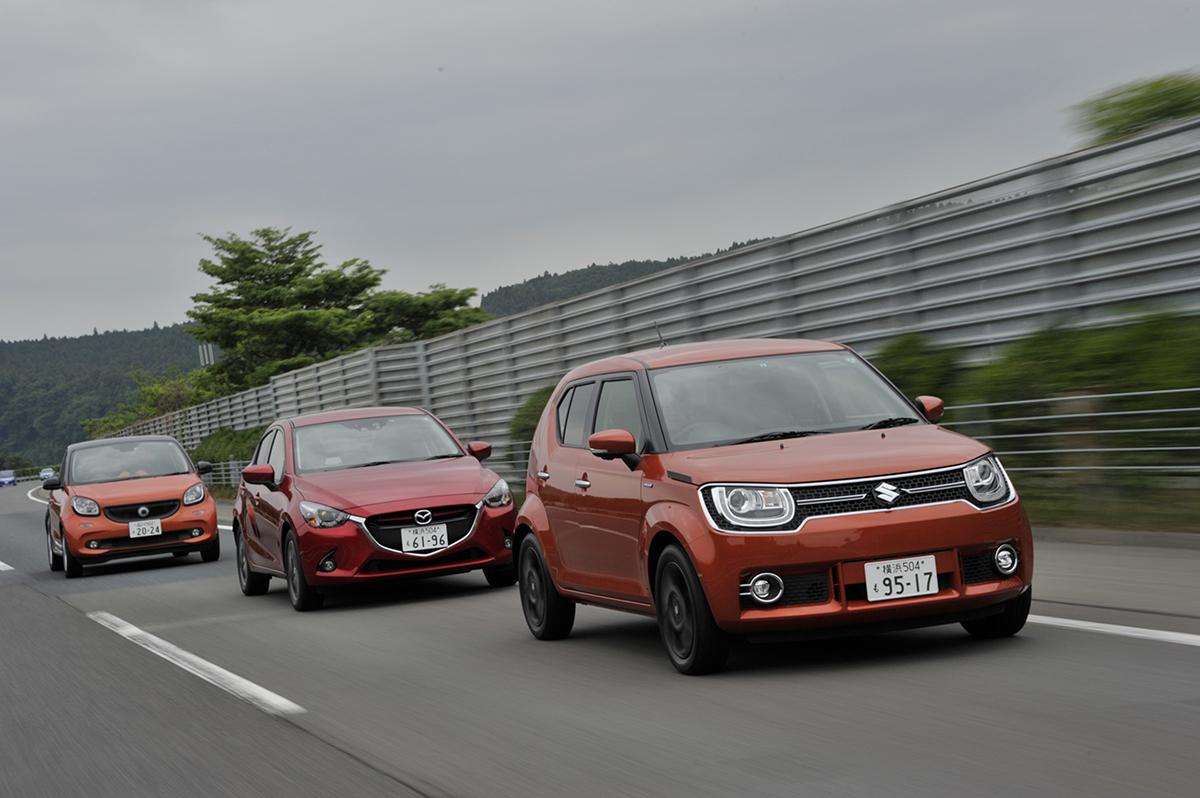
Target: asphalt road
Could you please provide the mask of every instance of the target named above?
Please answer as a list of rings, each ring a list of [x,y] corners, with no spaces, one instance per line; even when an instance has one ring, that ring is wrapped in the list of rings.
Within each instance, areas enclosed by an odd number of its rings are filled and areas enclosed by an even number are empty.
[[[70,582],[46,569],[41,507],[11,487],[0,491],[0,581],[0,796],[139,795],[716,796],[1063,796],[1196,795],[1200,763],[1200,646],[1033,624],[1012,641],[980,642],[954,627],[800,645],[739,647],[726,673],[702,678],[680,677],[669,667],[651,620],[582,607],[572,638],[544,644],[528,636],[513,589],[490,590],[478,574],[346,594],[318,613],[295,614],[278,584],[266,597],[241,596],[230,555],[215,564],[169,558],[109,565]],[[1200,635],[1200,551],[1049,543],[1038,548],[1035,614]],[[103,610],[302,706],[304,713],[273,717],[88,619]]]

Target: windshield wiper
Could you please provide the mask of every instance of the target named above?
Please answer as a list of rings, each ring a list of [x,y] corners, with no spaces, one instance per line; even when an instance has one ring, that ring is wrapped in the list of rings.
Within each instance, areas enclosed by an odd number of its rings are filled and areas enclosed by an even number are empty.
[[[721,445],[735,445],[765,441],[805,437],[824,433],[820,431],[812,430],[783,430],[764,433]]]
[[[461,458],[465,455],[458,453],[453,453],[449,454],[434,455],[423,459],[426,461],[445,459]]]
[[[880,429],[896,427],[919,423],[919,420],[911,417],[894,417],[890,418],[885,418],[871,423],[860,428],[866,430]]]
[[[376,466],[396,463],[405,461],[389,460],[380,460],[357,464],[350,466],[345,467],[347,468],[360,468]]]

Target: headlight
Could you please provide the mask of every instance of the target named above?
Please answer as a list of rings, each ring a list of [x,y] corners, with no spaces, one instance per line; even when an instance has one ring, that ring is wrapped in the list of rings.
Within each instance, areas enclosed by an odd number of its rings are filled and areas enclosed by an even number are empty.
[[[500,478],[482,500],[484,505],[495,508],[504,507],[512,504],[513,500],[511,492],[506,481]]]
[[[791,492],[785,488],[775,487],[727,487],[720,486],[712,488],[712,496],[714,503],[720,514],[735,524],[742,526],[776,526],[790,522],[794,515],[795,507]]]
[[[985,456],[964,467],[963,472],[965,482],[972,497],[980,503],[992,503],[1006,497],[1009,492],[1008,482],[997,460],[992,456]]]
[[[190,487],[185,493],[183,497],[183,505],[193,505],[202,501],[205,497],[205,487],[203,481]]]
[[[98,516],[100,512],[99,506],[94,500],[80,496],[74,496],[72,499],[72,507],[77,514],[83,516]]]
[[[351,517],[346,513],[324,505],[308,502],[300,502],[300,509],[301,515],[309,525],[315,528],[333,528],[343,524]]]

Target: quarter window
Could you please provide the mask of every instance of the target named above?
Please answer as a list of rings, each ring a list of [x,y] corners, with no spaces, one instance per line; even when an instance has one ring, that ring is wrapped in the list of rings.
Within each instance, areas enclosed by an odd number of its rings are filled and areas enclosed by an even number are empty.
[[[268,460],[268,464],[274,469],[274,481],[277,483],[281,481],[283,476],[285,463],[284,446],[285,441],[283,435],[277,432],[273,442]]]
[[[631,379],[605,381],[602,385],[597,405],[596,418],[593,428],[594,432],[611,429],[622,429],[632,433],[640,449],[643,440],[641,418],[635,385]]]
[[[267,464],[271,445],[276,434],[276,429],[271,429],[264,435],[259,444],[252,459],[252,464],[257,465],[262,465]]]
[[[556,421],[558,436],[560,441],[564,439],[566,422],[571,402],[574,391],[574,387],[565,391],[556,408]]]

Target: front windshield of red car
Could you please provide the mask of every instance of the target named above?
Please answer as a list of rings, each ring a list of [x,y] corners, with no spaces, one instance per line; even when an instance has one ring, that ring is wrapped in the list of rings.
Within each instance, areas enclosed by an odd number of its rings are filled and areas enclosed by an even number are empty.
[[[658,369],[649,372],[658,409],[670,446],[677,448],[694,448],[746,442],[771,436],[785,437],[855,430],[887,420],[896,425],[921,422],[912,407],[866,363],[850,351],[841,350],[727,360]]]
[[[73,485],[101,483],[191,473],[192,465],[180,446],[172,441],[162,440],[118,441],[117,442],[80,448],[72,454],[69,466],[69,482]]]
[[[335,470],[403,462],[415,462],[464,456],[458,444],[437,421],[423,414],[373,417],[338,421],[298,427],[295,432],[295,460],[297,473]]]

